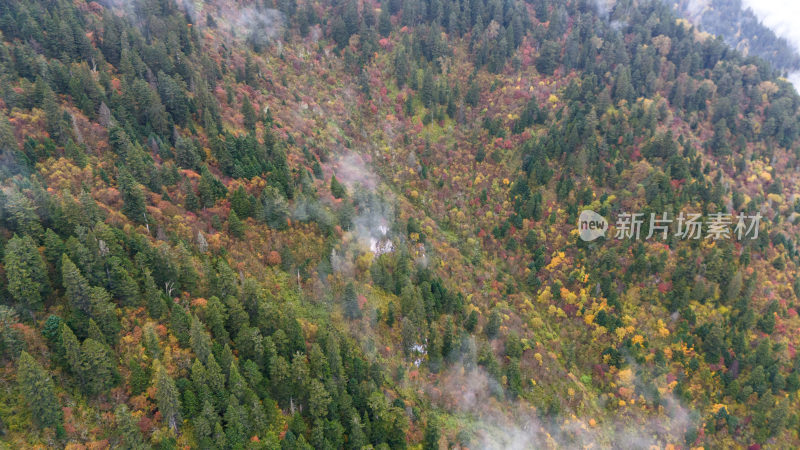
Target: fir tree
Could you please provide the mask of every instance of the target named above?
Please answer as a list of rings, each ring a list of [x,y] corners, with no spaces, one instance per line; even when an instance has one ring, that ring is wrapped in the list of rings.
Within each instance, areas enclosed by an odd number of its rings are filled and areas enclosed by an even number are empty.
[[[183,346],[190,346],[190,327],[192,322],[191,319],[182,305],[174,305],[171,310],[170,321],[170,327],[172,332],[177,338],[179,343]]]
[[[244,125],[247,130],[254,131],[257,120],[255,109],[250,101],[247,96],[244,96],[241,111],[244,119]]]
[[[345,316],[350,319],[358,319],[362,317],[362,312],[359,303],[358,296],[356,292],[355,288],[352,282],[347,284],[345,288],[344,299],[344,308]]]
[[[49,427],[60,426],[62,415],[58,399],[55,392],[55,385],[47,372],[31,355],[23,350],[17,364],[17,381],[24,400],[24,404],[28,407],[35,423],[41,427]]]
[[[50,286],[46,268],[43,260],[35,243],[31,237],[26,235],[21,238],[15,235],[8,241],[5,251],[4,265],[8,282],[8,291],[19,304],[30,310],[37,310],[41,308],[43,299],[49,291]]]
[[[348,438],[348,448],[358,450],[367,445],[368,441],[358,414],[354,412],[350,422],[350,432]]]
[[[201,206],[205,208],[212,207],[215,203],[217,199],[224,197],[227,193],[227,188],[221,183],[219,179],[211,173],[207,166],[203,166],[201,170],[201,177],[198,186],[198,194]]]
[[[179,423],[181,422],[181,404],[179,396],[179,392],[174,381],[160,362],[157,359],[154,363],[156,375],[155,374],[156,399],[157,407],[167,425],[171,428],[173,432],[177,432]]]
[[[251,196],[247,194],[243,187],[239,186],[240,187],[231,193],[230,192],[229,199],[232,210],[235,211],[239,218],[246,218],[252,216],[252,203]]]
[[[183,191],[185,192],[184,207],[189,211],[195,212],[200,208],[200,204],[199,200],[192,187],[190,182],[187,180],[185,180],[183,186]]]
[[[239,218],[235,211],[231,208],[228,219],[228,231],[235,237],[240,239],[244,239],[245,226],[243,222]]]
[[[328,407],[331,402],[331,398],[324,386],[318,379],[312,379],[309,384],[309,411],[314,418],[324,418],[328,412]]]
[[[116,305],[112,302],[110,293],[101,287],[92,287],[90,290],[90,302],[91,306],[90,319],[94,319],[97,323],[109,342],[115,341],[120,329],[120,324],[116,314]]]
[[[197,317],[193,315],[191,321],[191,327],[189,333],[190,338],[189,338],[192,349],[197,356],[204,365],[208,363],[209,356],[211,355],[211,340],[204,326]]]
[[[123,168],[120,172],[118,180],[119,189],[122,195],[123,203],[122,211],[128,218],[137,223],[146,223],[147,221],[145,202],[145,197],[144,193],[139,185],[128,171]]]
[[[66,297],[70,305],[73,309],[88,315],[91,310],[91,288],[87,280],[83,276],[77,267],[65,253],[62,257],[62,281],[64,288]]]
[[[128,450],[144,450],[150,448],[145,439],[137,422],[130,412],[125,404],[118,404],[114,411],[117,428],[116,429],[120,440],[119,447]]]
[[[440,433],[438,421],[435,417],[430,417],[424,433],[423,449],[428,450],[438,450],[439,448]]]
[[[4,155],[14,155],[18,150],[18,145],[11,124],[10,124],[7,116],[0,110],[0,152]]]
[[[81,371],[83,375],[83,383],[82,388],[87,395],[97,395],[102,393],[115,384],[117,376],[115,365],[107,347],[99,342],[91,338],[87,338],[83,343],[81,347]]]
[[[334,174],[331,179],[330,188],[331,193],[334,198],[341,199],[346,195],[346,191],[344,187],[337,179]]]
[[[82,385],[81,351],[79,342],[70,327],[62,322],[60,329],[60,342],[63,355],[68,367],[74,375],[78,377]]]
[[[124,267],[120,258],[113,255],[108,261],[108,269],[110,289],[113,293],[115,297],[121,299],[128,306],[134,306],[140,300],[140,294],[138,286],[136,282]]]

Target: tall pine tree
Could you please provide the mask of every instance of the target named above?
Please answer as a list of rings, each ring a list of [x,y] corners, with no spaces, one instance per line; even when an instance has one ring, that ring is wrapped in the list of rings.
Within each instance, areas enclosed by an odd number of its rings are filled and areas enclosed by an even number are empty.
[[[31,355],[23,351],[20,356],[17,366],[17,380],[26,405],[29,409],[35,422],[41,427],[52,427],[60,425],[62,415],[54,384],[48,373]]]
[[[165,421],[175,433],[178,429],[178,425],[181,421],[181,404],[179,396],[180,394],[176,386],[174,381],[160,362],[157,360],[153,362],[156,367],[155,383],[156,391],[156,399],[159,411]]]
[[[47,269],[35,243],[31,237],[26,235],[20,238],[16,235],[9,240],[6,247],[4,260],[6,275],[8,282],[8,291],[16,301],[26,309],[37,310],[41,309],[43,298],[49,291],[50,286],[47,274]]]
[[[122,168],[119,173],[118,182],[119,188],[124,202],[122,211],[128,218],[137,223],[147,223],[145,200],[145,196],[141,188],[128,170]]]
[[[66,254],[62,255],[62,281],[66,297],[72,309],[88,315],[91,310],[91,288],[87,280],[83,276],[78,268]]]

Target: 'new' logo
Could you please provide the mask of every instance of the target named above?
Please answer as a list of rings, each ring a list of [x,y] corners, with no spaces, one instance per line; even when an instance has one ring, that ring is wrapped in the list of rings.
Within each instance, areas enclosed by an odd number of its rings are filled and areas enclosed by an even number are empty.
[[[602,236],[604,237],[608,229],[608,223],[604,217],[591,210],[585,210],[581,212],[578,221],[578,228],[581,239],[585,241],[592,241]]]

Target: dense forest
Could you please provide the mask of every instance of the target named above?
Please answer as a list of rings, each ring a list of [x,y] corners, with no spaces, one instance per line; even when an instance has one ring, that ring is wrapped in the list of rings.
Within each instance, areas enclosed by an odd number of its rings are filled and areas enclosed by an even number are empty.
[[[800,229],[800,98],[777,66],[729,47],[723,39],[698,30],[660,0],[597,2],[590,0],[240,0],[4,0],[0,6],[0,441],[9,448],[281,448],[649,448],[800,447],[799,248]],[[614,239],[611,234],[590,243],[579,239],[575,223],[584,208],[612,219],[623,212],[763,215],[754,239]]]

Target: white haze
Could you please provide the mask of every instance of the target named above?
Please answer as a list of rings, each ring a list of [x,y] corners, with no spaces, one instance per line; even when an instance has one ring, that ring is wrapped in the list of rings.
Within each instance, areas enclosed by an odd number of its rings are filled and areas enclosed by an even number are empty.
[[[342,235],[342,243],[331,252],[331,262],[334,272],[352,277],[355,259],[364,252],[370,251],[375,257],[395,251],[396,243],[392,234],[394,209],[386,197],[392,195],[379,189],[380,179],[360,154],[341,149],[332,162],[332,170],[336,177],[347,189],[348,195],[356,206],[358,212],[352,219],[351,227]]]
[[[800,2],[781,0],[742,0],[742,7],[751,9],[763,24],[773,30],[777,36],[781,37],[789,41],[796,51],[800,48]],[[796,89],[800,90],[800,72],[794,72],[789,74],[789,79],[794,85]]]
[[[284,23],[284,17],[282,13],[275,9],[258,9],[251,7],[246,8],[242,8],[238,11],[239,15],[235,20],[233,24],[237,36],[246,38],[252,44],[260,46],[266,46],[279,37]]]
[[[593,427],[587,418],[577,417],[567,410],[554,417],[544,417],[527,403],[508,399],[499,400],[493,396],[492,392],[502,391],[502,386],[480,366],[468,368],[460,364],[456,364],[441,373],[435,383],[424,381],[419,385],[411,385],[426,392],[434,404],[460,417],[474,434],[470,447],[482,450],[515,450],[549,448],[614,448],[637,449],[663,448],[668,443],[682,443],[687,430],[697,427],[698,423],[692,416],[691,410],[682,405],[670,392],[661,397],[663,409],[656,414],[650,415],[632,407],[617,417],[609,416]]]
[[[335,172],[337,177],[348,189],[359,205],[359,214],[353,218],[351,233],[357,241],[367,246],[373,254],[377,255],[394,251],[394,244],[390,238],[391,220],[394,214],[392,207],[383,200],[377,193],[379,178],[359,154],[355,153],[347,153],[338,157],[335,164]]]

